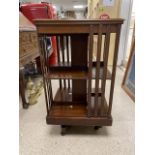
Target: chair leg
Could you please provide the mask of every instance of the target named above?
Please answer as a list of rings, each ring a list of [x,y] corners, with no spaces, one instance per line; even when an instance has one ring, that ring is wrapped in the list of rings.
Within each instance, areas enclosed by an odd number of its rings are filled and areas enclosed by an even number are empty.
[[[25,84],[24,77],[23,68],[21,68],[19,72],[20,73],[19,76],[19,87],[20,93],[22,100],[22,104],[24,109],[27,109],[29,105],[26,101],[25,96]]]

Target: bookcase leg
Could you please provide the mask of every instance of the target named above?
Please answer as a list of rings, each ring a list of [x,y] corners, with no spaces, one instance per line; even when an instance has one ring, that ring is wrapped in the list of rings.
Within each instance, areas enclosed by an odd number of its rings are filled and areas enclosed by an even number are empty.
[[[61,125],[61,134],[62,136],[66,134],[67,130],[71,128],[71,126],[65,125]]]
[[[99,130],[97,129],[102,128],[102,126],[96,126],[95,125],[94,130]]]
[[[63,125],[61,125],[61,135],[64,136],[66,134],[67,126]]]

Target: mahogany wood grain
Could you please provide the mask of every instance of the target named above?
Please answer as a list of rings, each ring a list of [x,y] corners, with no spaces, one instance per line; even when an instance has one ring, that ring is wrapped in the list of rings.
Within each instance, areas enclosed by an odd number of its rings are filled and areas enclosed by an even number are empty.
[[[71,54],[72,52],[71,59],[72,60],[71,62],[72,66],[87,66],[87,47],[88,35],[86,34],[78,34],[74,35],[71,35]],[[81,78],[80,77],[78,81],[78,77],[77,79],[74,80],[73,78],[72,83],[73,90],[72,88],[73,94],[73,100],[82,100],[86,101],[86,80],[84,80]],[[81,73],[85,76],[84,78],[86,78],[86,74],[86,73],[82,71]]]
[[[123,23],[123,19],[111,19],[107,20],[36,20],[37,30],[39,37],[50,36],[52,35],[57,37],[58,63],[49,67],[49,70],[46,69],[45,62],[44,51],[41,52],[42,56],[42,64],[44,81],[45,85],[49,86],[48,80],[55,79],[63,80],[68,81],[68,85],[64,83],[64,88],[60,86],[56,93],[55,97],[53,99],[49,98],[51,90],[50,86],[48,92],[45,88],[45,93],[48,97],[47,106],[47,116],[46,118],[47,124],[55,124],[64,126],[71,125],[98,126],[108,126],[112,125],[112,117],[111,115],[113,96],[115,79],[118,50],[119,41],[121,24]],[[116,33],[116,37],[114,54],[112,74],[108,69],[107,62],[108,62],[110,39],[110,33]],[[95,62],[94,62],[92,57],[93,47],[93,35],[98,35],[97,58]],[[106,88],[105,90],[107,80],[111,80],[110,92],[109,101],[109,105],[107,102],[105,96]],[[105,35],[104,44],[104,48],[103,61],[101,57],[102,35]],[[95,80],[95,89],[92,88],[92,80]],[[101,82],[101,89],[99,86],[99,79]],[[69,81],[72,80],[72,88]],[[53,106],[48,106],[50,102]],[[62,60],[60,59],[60,55],[62,56]]]

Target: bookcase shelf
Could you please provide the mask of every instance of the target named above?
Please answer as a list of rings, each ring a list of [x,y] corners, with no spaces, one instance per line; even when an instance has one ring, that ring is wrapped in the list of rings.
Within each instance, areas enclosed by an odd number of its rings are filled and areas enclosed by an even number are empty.
[[[50,72],[47,74],[47,78],[54,79],[88,79],[89,77],[88,67],[78,66],[72,66],[71,63],[65,63],[67,62],[61,63],[63,62],[59,63],[58,63],[49,67]],[[97,63],[93,62],[92,71],[92,79],[96,79],[96,64]],[[100,66],[101,66],[100,68],[99,75],[99,79],[102,79],[103,77],[103,63],[101,63]],[[111,78],[111,74],[109,70],[107,68],[107,79],[110,80]]]
[[[59,118],[61,119],[65,117],[69,119],[69,117],[75,118],[73,117],[75,117],[79,119],[79,120],[85,118],[85,120],[88,116],[88,106],[87,102],[79,101],[73,101],[72,98],[72,90],[70,89],[58,89],[57,93],[56,94],[53,102],[53,106],[50,108],[49,113],[47,116],[47,123],[50,123],[50,118]],[[99,102],[99,106],[98,108],[100,109],[99,114],[100,112],[103,118],[104,116],[104,120],[110,121],[109,124],[110,125],[111,120],[107,117],[108,107],[105,97],[104,100],[104,105],[101,104],[101,96],[98,97]],[[93,112],[95,108],[94,100],[94,96],[92,92],[92,95],[91,100],[92,98],[91,107],[91,112],[93,115]],[[98,120],[100,118],[99,116]],[[86,123],[85,125],[87,125]],[[69,123],[68,124],[69,126]]]
[[[87,79],[87,72],[85,71],[53,71],[49,73],[46,75],[47,78],[52,79]]]

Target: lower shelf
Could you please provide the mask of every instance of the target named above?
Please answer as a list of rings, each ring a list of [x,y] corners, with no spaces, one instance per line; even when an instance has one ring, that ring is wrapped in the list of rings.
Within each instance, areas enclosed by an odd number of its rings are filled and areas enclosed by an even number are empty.
[[[71,94],[71,89],[58,89],[57,93],[56,94],[55,99],[49,112],[46,119],[47,123],[48,124],[67,125],[78,125],[95,126],[99,125],[100,126],[108,126],[112,125],[112,117],[108,117],[107,114],[107,113],[108,108],[107,103],[105,99],[104,106],[101,103],[100,96],[99,99],[98,111],[99,115],[97,117],[91,116],[92,117],[88,117],[88,113],[87,104],[86,102],[80,102],[72,101]],[[93,114],[94,108],[94,98],[92,95],[91,110]]]
[[[78,117],[76,116],[81,117],[86,117],[87,113],[87,111],[86,106],[80,105],[75,105],[71,104],[71,101],[69,105],[69,103],[66,103],[66,105],[62,104],[64,105],[54,105],[51,109],[49,115],[52,117]]]

